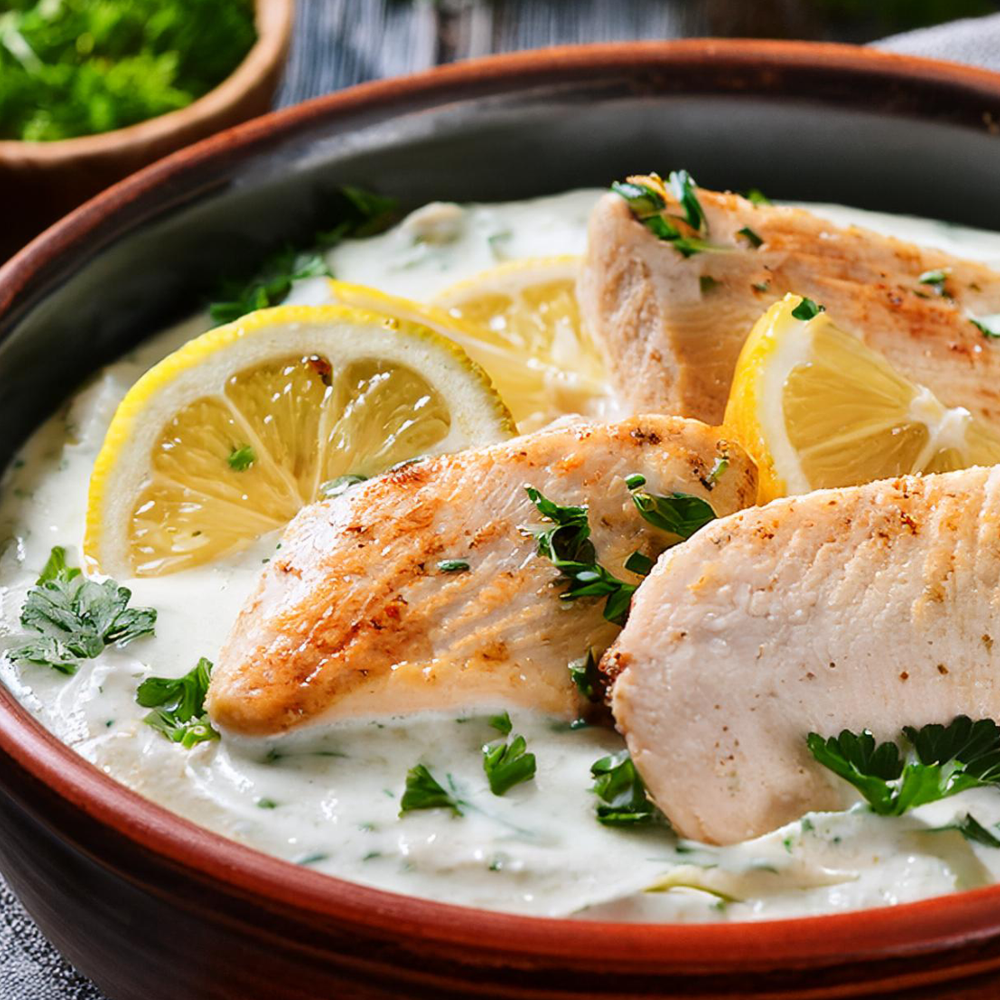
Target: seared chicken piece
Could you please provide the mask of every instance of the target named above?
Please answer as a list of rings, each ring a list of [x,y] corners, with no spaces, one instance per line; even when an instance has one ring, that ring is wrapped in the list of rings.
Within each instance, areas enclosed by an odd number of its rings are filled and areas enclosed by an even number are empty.
[[[956,715],[1000,718],[1000,587],[1000,467],[885,481],[784,499],[714,522],[663,556],[634,599],[628,623],[601,663],[615,678],[611,699],[613,714],[652,797],[683,836],[724,845],[755,837],[812,811],[842,807],[847,786],[811,758],[805,742],[810,730],[825,736],[870,728],[879,739],[895,738],[903,726],[950,722]]]
[[[737,195],[698,189],[697,194],[707,222],[707,241],[725,252],[702,251],[685,258],[669,241],[661,240],[633,215],[627,202],[617,194],[604,195],[593,211],[578,293],[583,313],[604,353],[615,387],[632,411],[676,413],[720,424],[736,362],[744,341],[762,311],[789,292],[809,297],[827,308],[840,326],[883,353],[894,367],[938,396],[948,406],[964,406],[987,421],[1000,422],[1000,344],[987,338],[969,317],[983,319],[1000,312],[1000,275],[984,266],[856,228],[841,228],[801,209],[754,204]],[[921,284],[920,276],[944,270],[943,281]],[[668,213],[681,214],[677,204],[668,200]]]
[[[207,704],[217,724],[242,734],[275,734],[305,722],[338,717],[510,703],[575,717],[581,707],[566,665],[592,647],[603,651],[619,630],[602,617],[603,599],[560,600],[553,562],[536,554],[536,542],[524,528],[548,527],[524,490],[529,483],[558,505],[588,505],[592,540],[601,565],[633,584],[641,579],[622,566],[637,548],[653,558],[673,541],[639,517],[623,479],[634,472],[646,477],[649,492],[686,492],[707,499],[720,517],[754,502],[757,472],[743,451],[700,422],[650,415],[616,424],[568,423],[497,445],[418,462],[358,486],[342,497],[308,506],[290,524],[257,589],[241,613],[214,670]],[[714,484],[709,477],[715,461],[726,454],[730,465]],[[448,572],[439,563],[461,559],[469,569]]]

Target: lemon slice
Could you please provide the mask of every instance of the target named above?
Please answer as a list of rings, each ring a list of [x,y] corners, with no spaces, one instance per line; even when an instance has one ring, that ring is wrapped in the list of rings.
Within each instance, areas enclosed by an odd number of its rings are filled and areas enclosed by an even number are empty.
[[[189,568],[241,549],[256,538],[286,524],[302,506],[327,494],[339,476],[373,476],[406,459],[504,440],[515,431],[509,413],[482,370],[454,344],[422,326],[337,306],[264,309],[196,338],[152,368],[129,391],[114,416],[91,476],[84,551],[100,571],[117,576],[154,576]]]
[[[758,502],[826,487],[854,485],[905,474],[940,472],[1000,462],[1000,434],[961,407],[947,407],[927,388],[914,383],[895,370],[882,355],[839,328],[824,311],[808,319],[811,303],[791,294],[771,307],[757,323],[740,353],[726,411],[725,425],[756,460],[760,473]]]
[[[431,301],[466,329],[475,329],[480,340],[500,349],[531,374],[508,386],[501,372],[494,372],[488,359],[467,348],[494,378],[523,431],[533,430],[568,412],[602,416],[613,412],[612,393],[607,384],[606,369],[598,349],[583,324],[575,290],[580,258],[573,256],[514,260],[465,280],[445,290]]]

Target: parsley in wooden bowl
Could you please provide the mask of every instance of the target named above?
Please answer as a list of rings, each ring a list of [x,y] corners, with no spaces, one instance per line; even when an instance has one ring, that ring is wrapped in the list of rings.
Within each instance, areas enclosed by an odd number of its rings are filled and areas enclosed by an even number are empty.
[[[295,0],[11,0],[0,13],[0,201],[0,214],[6,221],[0,233],[0,262],[51,222],[103,188],[169,152],[270,109],[287,51]]]

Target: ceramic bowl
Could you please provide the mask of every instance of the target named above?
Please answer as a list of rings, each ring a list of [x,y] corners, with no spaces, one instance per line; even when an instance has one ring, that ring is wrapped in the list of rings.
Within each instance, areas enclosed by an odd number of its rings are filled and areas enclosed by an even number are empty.
[[[182,109],[108,133],[51,142],[0,141],[0,238],[0,263],[37,233],[88,198],[131,173],[176,150],[269,110],[280,79],[290,42],[294,0],[256,0],[257,42],[231,75],[211,91]]]
[[[326,195],[343,182],[359,182],[417,205],[430,199],[505,199],[607,182],[628,172],[687,167],[707,187],[761,188],[775,197],[826,200],[1000,228],[1000,78],[982,71],[844,47],[781,43],[690,41],[537,51],[448,67],[420,76],[369,84],[251,122],[162,160],[75,211],[0,269],[0,465],[83,377],[198,302],[218,274],[311,231]],[[543,1000],[593,998],[986,997],[1000,994],[1000,886],[897,907],[805,919],[716,925],[639,925],[525,918],[423,901],[329,878],[229,842],[150,804],[90,766],[40,728],[8,694],[0,692],[0,868],[49,938],[115,1000],[320,998],[470,997]]]

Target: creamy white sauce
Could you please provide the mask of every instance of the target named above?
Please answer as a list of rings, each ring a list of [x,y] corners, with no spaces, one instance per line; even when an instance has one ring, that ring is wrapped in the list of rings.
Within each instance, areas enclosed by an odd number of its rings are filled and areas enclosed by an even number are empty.
[[[236,559],[160,579],[120,580],[133,590],[133,604],[158,609],[157,636],[102,654],[70,678],[44,667],[17,668],[0,656],[0,678],[38,719],[88,760],[155,802],[238,841],[318,870],[377,887],[455,903],[539,915],[654,921],[738,920],[826,913],[909,901],[991,883],[1000,878],[1000,851],[967,842],[957,833],[934,831],[971,811],[985,827],[1000,822],[1000,795],[990,789],[968,792],[896,819],[879,818],[858,805],[848,812],[812,816],[751,842],[722,849],[678,841],[666,828],[621,830],[602,827],[595,819],[589,765],[623,745],[613,731],[592,727],[576,729],[531,713],[513,711],[515,730],[526,736],[539,764],[536,778],[500,797],[491,794],[481,767],[481,745],[495,736],[482,713],[357,722],[264,742],[228,739],[185,750],[144,725],[134,690],[146,675],[182,675],[203,655],[213,659],[276,540],[269,536]],[[141,372],[211,324],[203,314],[149,340],[106,370],[35,434],[3,479],[0,512],[0,651],[20,641],[19,611],[52,546],[63,543],[78,565],[89,473],[116,405]],[[345,243],[329,254],[336,276],[420,300],[506,259],[583,252],[587,216],[600,191],[584,191],[500,206],[428,205],[383,236]],[[825,205],[811,207],[837,223],[850,222],[1000,266],[1000,235]],[[462,818],[438,810],[397,815],[407,770],[420,760],[454,786],[465,805]],[[290,301],[321,302],[327,298],[322,279],[297,284]]]

